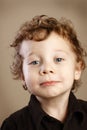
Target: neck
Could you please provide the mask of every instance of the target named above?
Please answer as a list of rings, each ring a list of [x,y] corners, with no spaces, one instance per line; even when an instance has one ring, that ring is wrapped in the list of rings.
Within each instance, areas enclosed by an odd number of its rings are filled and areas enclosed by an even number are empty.
[[[45,98],[41,98],[37,97],[41,104],[43,110],[49,115],[61,121],[62,122],[64,122],[65,119],[67,114],[68,108],[69,93],[67,94],[66,92],[66,94],[58,96],[53,98],[48,98],[50,99],[47,98],[43,99]]]

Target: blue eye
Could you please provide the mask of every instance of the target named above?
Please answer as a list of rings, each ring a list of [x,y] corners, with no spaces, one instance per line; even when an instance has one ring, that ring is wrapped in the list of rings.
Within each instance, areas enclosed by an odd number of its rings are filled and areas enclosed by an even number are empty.
[[[63,58],[56,58],[56,62],[60,62],[64,60]]]
[[[33,61],[29,64],[35,65],[39,64],[39,61]]]

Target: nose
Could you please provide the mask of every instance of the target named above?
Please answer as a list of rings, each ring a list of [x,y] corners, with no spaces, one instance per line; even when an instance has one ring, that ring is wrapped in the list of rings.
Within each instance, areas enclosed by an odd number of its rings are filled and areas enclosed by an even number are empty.
[[[54,72],[54,71],[53,67],[49,64],[47,65],[42,65],[40,69],[40,74],[42,75],[49,74],[53,74]]]

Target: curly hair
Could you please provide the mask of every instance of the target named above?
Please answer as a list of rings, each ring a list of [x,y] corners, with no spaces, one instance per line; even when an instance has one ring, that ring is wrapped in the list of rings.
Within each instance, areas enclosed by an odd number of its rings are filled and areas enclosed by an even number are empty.
[[[75,31],[71,21],[69,20],[65,20],[67,19],[63,18],[59,20],[56,19],[52,17],[48,17],[47,15],[39,15],[41,16],[36,16],[30,21],[25,22],[20,28],[18,31],[13,43],[12,42],[11,47],[14,47],[15,49],[14,59],[12,64],[11,67],[11,71],[14,76],[14,79],[20,79],[22,72],[22,64],[23,60],[21,55],[19,53],[20,48],[20,44],[21,44],[23,40],[28,40],[41,41],[45,39],[49,36],[52,31],[56,32],[58,35],[64,38],[70,42],[72,49],[76,55],[77,58],[77,62],[81,62],[81,69],[84,70],[86,66],[84,59],[84,56],[86,56],[86,52],[84,50],[81,46],[80,42],[77,37],[77,35]],[[73,86],[72,90],[76,90],[74,89],[78,88],[79,81],[74,80]]]

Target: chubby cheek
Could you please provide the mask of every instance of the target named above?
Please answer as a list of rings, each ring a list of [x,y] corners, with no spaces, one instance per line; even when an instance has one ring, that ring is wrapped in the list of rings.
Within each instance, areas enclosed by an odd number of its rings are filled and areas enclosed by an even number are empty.
[[[35,86],[36,82],[36,77],[37,77],[35,73],[32,73],[32,72],[31,68],[30,70],[28,66],[24,65],[23,68],[24,79],[28,88],[29,91],[32,92],[34,87],[32,86]]]
[[[75,73],[74,69],[68,68],[64,70],[61,72],[61,78],[64,86],[68,88],[71,88],[73,84],[75,77]]]
[[[70,76],[68,74],[66,80],[65,78],[65,83],[68,88],[72,88],[74,80],[74,76]]]

